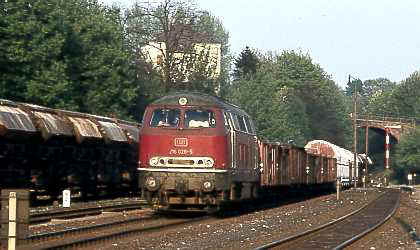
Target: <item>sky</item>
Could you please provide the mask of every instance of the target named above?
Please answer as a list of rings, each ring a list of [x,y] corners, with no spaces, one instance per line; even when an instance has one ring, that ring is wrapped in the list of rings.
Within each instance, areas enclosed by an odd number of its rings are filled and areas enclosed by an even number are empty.
[[[299,50],[310,55],[314,62],[320,65],[332,78],[340,86],[346,86],[349,76],[363,80],[373,79],[383,77],[396,82],[400,82],[408,77],[415,71],[420,69],[420,0],[264,0],[196,0],[198,7],[208,11],[221,20],[225,28],[229,32],[231,51],[237,56],[246,46],[264,52],[268,51]],[[116,3],[124,7],[130,7],[136,0],[99,0],[106,4]]]

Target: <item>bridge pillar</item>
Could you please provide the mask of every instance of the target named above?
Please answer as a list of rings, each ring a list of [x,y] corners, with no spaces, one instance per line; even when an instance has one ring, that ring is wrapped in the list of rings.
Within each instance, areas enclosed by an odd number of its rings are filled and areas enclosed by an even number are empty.
[[[385,162],[385,170],[387,170],[389,169],[390,161],[389,162],[390,150],[390,128],[386,127],[385,128]],[[388,181],[386,176],[385,175],[384,181],[385,186],[388,186]],[[387,172],[389,171],[385,171]]]
[[[365,162],[364,177],[364,181],[363,183],[365,189],[366,187],[366,185],[369,180],[368,171],[368,139],[369,125],[366,125],[365,132],[365,155],[366,157]]]
[[[389,158],[390,142],[390,130],[389,128],[385,128],[385,134],[386,138],[385,143],[385,169],[389,169]]]

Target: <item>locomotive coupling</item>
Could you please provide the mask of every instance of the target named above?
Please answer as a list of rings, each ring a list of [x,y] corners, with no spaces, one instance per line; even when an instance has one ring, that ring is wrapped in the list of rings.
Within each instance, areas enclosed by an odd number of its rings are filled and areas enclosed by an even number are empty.
[[[146,188],[150,191],[153,192],[158,190],[160,186],[159,180],[153,176],[148,176],[146,179],[145,184]]]
[[[213,182],[208,180],[205,181],[204,180],[201,186],[202,191],[205,192],[210,192],[214,190],[215,186]]]

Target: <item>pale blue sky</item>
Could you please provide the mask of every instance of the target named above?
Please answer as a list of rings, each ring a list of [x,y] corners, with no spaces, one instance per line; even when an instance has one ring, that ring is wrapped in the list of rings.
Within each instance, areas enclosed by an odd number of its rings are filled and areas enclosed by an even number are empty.
[[[286,49],[301,50],[308,53],[340,86],[346,86],[349,74],[364,80],[382,77],[398,82],[406,78],[413,72],[420,69],[420,0],[267,0],[197,0],[197,6],[210,12],[221,19],[230,36],[231,51],[236,55],[247,45],[261,51],[280,51]],[[124,6],[131,6],[136,0],[99,0],[107,4],[118,3]]]

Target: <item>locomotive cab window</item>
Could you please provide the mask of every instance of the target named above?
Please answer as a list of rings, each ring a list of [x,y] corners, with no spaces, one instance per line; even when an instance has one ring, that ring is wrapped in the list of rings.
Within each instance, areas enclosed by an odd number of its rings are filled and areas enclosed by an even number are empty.
[[[150,126],[155,127],[177,127],[179,123],[180,117],[180,113],[181,113],[179,109],[155,109],[153,112],[150,124]]]
[[[210,110],[194,109],[189,109],[185,111],[185,116],[184,120],[185,124],[184,124],[186,128],[197,128],[202,127],[206,128],[211,127],[216,127],[216,121],[214,113]]]
[[[239,124],[238,122],[237,115],[232,113],[229,113],[232,121],[233,122],[233,126],[235,130],[240,130]]]

